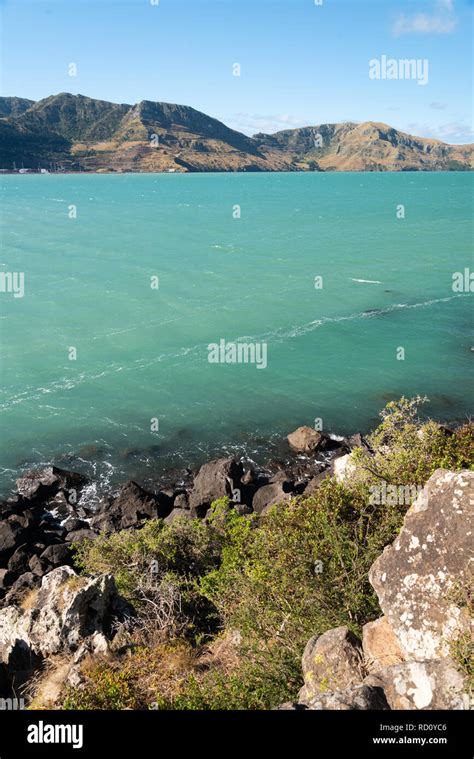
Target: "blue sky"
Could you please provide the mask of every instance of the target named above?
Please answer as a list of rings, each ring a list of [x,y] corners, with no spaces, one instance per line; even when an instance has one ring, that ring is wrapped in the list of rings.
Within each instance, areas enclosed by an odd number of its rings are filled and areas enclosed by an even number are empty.
[[[327,122],[380,120],[408,132],[459,143],[472,141],[472,31],[474,0],[323,0],[320,6],[313,0],[160,0],[156,6],[149,0],[0,0],[2,43],[0,88],[3,95],[15,95],[37,99],[66,90],[116,102],[133,103],[143,99],[189,104],[248,134]],[[413,80],[369,79],[369,60],[383,56],[396,59],[428,59],[429,79],[425,86]],[[68,76],[68,64],[75,62],[78,76]],[[233,64],[240,63],[240,76],[233,76]]]

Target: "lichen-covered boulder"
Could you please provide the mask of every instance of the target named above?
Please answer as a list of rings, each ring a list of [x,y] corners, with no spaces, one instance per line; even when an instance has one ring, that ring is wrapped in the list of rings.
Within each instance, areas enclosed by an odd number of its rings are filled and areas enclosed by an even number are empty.
[[[5,661],[15,641],[21,641],[34,653],[41,656],[76,650],[85,638],[96,633],[110,634],[110,625],[113,617],[125,612],[124,601],[118,595],[113,577],[107,574],[91,578],[79,577],[70,566],[64,566],[53,570],[42,579],[41,588],[32,591],[31,596],[22,607],[10,606],[0,610],[0,661]]]
[[[22,609],[15,606],[9,606],[4,609],[0,610],[0,662],[6,662],[10,654],[10,652],[16,640],[28,639],[26,617]]]
[[[113,600],[117,593],[112,575],[104,575],[94,578],[84,578],[79,576],[69,567],[61,567],[54,570],[44,577],[37,598],[35,613],[30,620],[29,636],[34,648],[45,654],[57,653],[62,650],[75,650],[85,637],[98,631],[102,632],[110,621]]]
[[[411,661],[385,668],[376,673],[370,675],[364,680],[364,684],[382,689],[392,710],[438,710],[442,709],[453,710],[469,709],[469,697],[467,693],[467,685],[464,677],[449,658],[445,658],[435,661],[427,661],[423,662]]]
[[[20,524],[16,521],[14,517],[0,522],[0,564],[5,568],[10,557],[14,552],[17,546],[24,541],[25,531]]]
[[[474,472],[465,470],[454,472],[438,469],[428,481],[425,487],[408,512],[399,535],[375,562],[370,570],[369,579],[378,596],[380,605],[407,658],[419,661],[441,658],[449,654],[450,643],[460,635],[470,631],[470,620],[460,595],[469,582],[472,565],[473,528],[474,522]]]
[[[361,682],[363,677],[362,664],[362,653],[359,639],[349,631],[348,627],[340,627],[329,630],[319,637],[315,636],[309,640],[304,650],[302,662],[304,685],[299,694],[298,702],[305,703],[327,691],[338,691]]]

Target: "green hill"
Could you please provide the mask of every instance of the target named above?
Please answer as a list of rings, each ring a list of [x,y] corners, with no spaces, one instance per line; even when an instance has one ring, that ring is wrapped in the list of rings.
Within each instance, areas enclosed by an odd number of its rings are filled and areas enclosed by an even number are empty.
[[[58,161],[65,170],[158,172],[165,171],[345,171],[468,170],[473,168],[473,145],[449,145],[437,140],[412,136],[377,122],[325,124],[248,137],[190,106],[144,100],[135,105],[115,103],[67,93],[59,93],[36,102],[16,97],[0,98],[0,126],[2,139],[0,149],[0,168],[7,169],[24,165],[34,169]]]

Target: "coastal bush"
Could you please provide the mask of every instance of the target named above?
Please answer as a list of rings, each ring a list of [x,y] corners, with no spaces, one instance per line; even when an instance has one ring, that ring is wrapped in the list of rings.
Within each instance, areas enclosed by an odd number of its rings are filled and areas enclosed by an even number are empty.
[[[137,614],[138,628],[149,636],[162,633],[169,637],[178,634],[193,636],[208,632],[215,627],[215,610],[199,590],[195,579],[218,566],[221,548],[221,537],[218,531],[200,520],[177,519],[169,527],[161,520],[149,520],[142,529],[136,531],[124,530],[109,536],[103,535],[94,540],[87,540],[75,545],[75,563],[86,574],[108,573],[114,576],[119,592],[131,603]]]
[[[359,634],[363,624],[376,618],[380,613],[376,596],[368,581],[368,570],[385,546],[398,532],[405,510],[397,506],[370,507],[366,487],[346,487],[330,477],[313,496],[296,498],[288,504],[274,506],[263,518],[241,518],[233,512],[228,513],[220,566],[200,579],[201,590],[218,610],[224,627],[238,629],[242,636],[241,652],[245,666],[237,676],[242,680],[269,684],[267,708],[271,705],[271,695],[278,691],[281,699],[288,696],[285,683],[292,683],[292,693],[301,677],[301,655],[308,638],[343,624]],[[222,691],[222,680],[207,679],[210,695]],[[265,700],[260,691],[259,703]]]
[[[126,669],[114,669],[107,663],[95,663],[89,671],[84,667],[86,678],[84,687],[67,690],[60,708],[68,710],[89,710],[93,709],[104,710],[112,710],[133,709],[137,708],[137,697],[134,691],[134,682],[129,673]]]
[[[294,697],[301,685],[301,654],[308,639],[335,626],[346,625],[359,635],[363,624],[380,616],[377,599],[368,581],[368,570],[385,546],[397,534],[406,508],[395,506],[374,507],[369,505],[368,492],[364,486],[348,487],[328,478],[313,497],[300,497],[287,504],[276,506],[263,516],[241,517],[234,511],[215,505],[210,523],[217,521],[223,537],[220,566],[201,577],[199,584],[202,591],[218,610],[223,628],[227,630],[238,629],[241,637],[238,659],[229,673],[215,668],[202,672],[192,671],[173,699],[160,703],[162,709],[267,709]]]
[[[109,572],[114,575],[118,588],[130,601],[137,573],[146,573],[151,569],[158,572],[174,572],[191,577],[199,576],[213,568],[218,562],[220,554],[220,534],[203,521],[178,518],[169,526],[159,519],[147,521],[141,530],[125,530],[109,535],[102,535],[94,540],[85,540],[75,546],[75,563],[87,573]]]
[[[352,455],[357,468],[357,480],[375,484],[383,481],[395,485],[423,485],[437,468],[453,469],[472,468],[474,460],[474,425],[468,422],[453,433],[432,420],[422,421],[419,417],[419,407],[429,400],[425,397],[418,396],[410,399],[403,397],[399,400],[388,403],[380,414],[382,422],[367,438],[371,451],[359,448]]]

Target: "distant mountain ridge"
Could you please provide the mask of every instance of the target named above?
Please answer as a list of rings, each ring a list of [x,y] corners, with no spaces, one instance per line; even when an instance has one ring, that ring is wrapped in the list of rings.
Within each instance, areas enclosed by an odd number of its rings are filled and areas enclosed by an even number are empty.
[[[34,105],[35,101],[23,98],[13,97],[0,97],[0,117],[18,116],[29,108]]]
[[[0,97],[0,168],[7,170],[23,166],[34,170],[59,166],[65,171],[178,171],[343,171],[472,170],[474,163],[474,145],[450,145],[434,139],[411,136],[384,124],[374,122],[327,124],[280,131],[274,134],[257,134],[250,138],[192,107],[161,102],[143,101],[137,104],[118,104],[69,93],[60,93],[35,102],[24,98]]]

